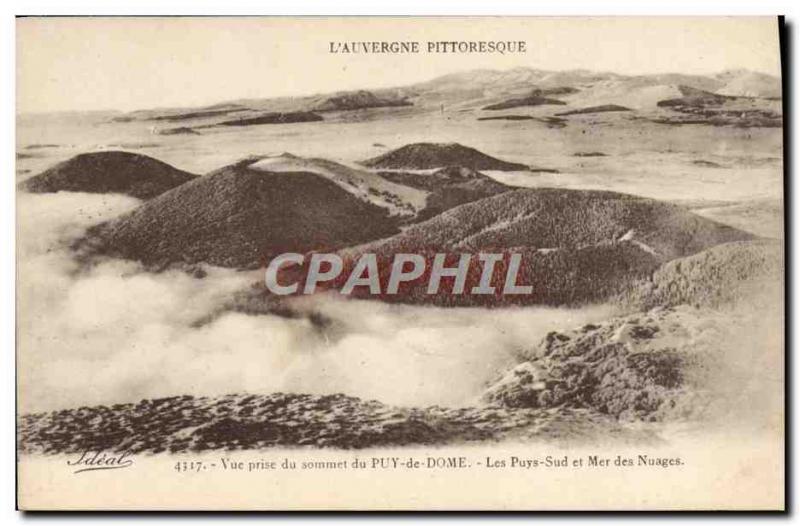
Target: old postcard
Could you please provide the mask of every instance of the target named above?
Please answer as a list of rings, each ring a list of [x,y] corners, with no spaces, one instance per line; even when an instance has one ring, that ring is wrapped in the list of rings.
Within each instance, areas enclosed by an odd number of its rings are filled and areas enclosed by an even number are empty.
[[[784,195],[780,21],[777,17],[541,18],[507,17],[18,18],[17,22],[17,505],[24,510],[779,510],[784,508]]]

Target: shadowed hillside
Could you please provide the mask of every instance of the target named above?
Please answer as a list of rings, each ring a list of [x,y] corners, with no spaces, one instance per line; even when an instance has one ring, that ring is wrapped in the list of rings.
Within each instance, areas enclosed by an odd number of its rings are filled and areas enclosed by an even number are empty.
[[[412,217],[425,207],[427,193],[426,189],[403,184],[402,181],[394,181],[362,168],[353,167],[323,158],[306,158],[286,153],[280,155],[264,157],[250,165],[250,169],[274,172],[309,172],[317,174],[330,180],[348,192],[365,201],[386,209],[391,215]]]
[[[395,247],[459,251],[472,251],[518,247],[528,247],[543,250],[579,248],[601,244],[630,242],[663,261],[692,254],[723,242],[752,239],[752,235],[698,216],[677,205],[621,193],[602,191],[537,188],[520,189],[457,207],[426,222],[411,227],[395,237],[368,245],[390,251]]]
[[[324,177],[308,172],[275,173],[250,168],[257,158],[223,168],[163,195],[124,216],[91,229],[79,247],[94,252],[137,260],[152,265],[204,262],[225,267],[256,268],[267,258],[288,251],[330,250],[387,236],[396,232],[396,222],[389,217],[386,210],[359,199]]]
[[[490,196],[512,190],[513,188],[498,182],[491,178],[472,169],[454,166],[441,169],[429,174],[387,171],[378,173],[384,178],[400,184],[430,192],[426,199],[425,208],[418,213],[417,220],[423,220],[428,219],[442,212],[464,203],[472,202]]]
[[[463,306],[477,305],[492,306],[515,304],[578,305],[608,300],[629,287],[631,283],[648,277],[665,261],[692,254],[723,242],[752,239],[752,235],[695,215],[680,207],[649,199],[611,192],[552,189],[527,189],[510,191],[451,209],[425,222],[410,226],[396,236],[340,251],[345,262],[345,272],[326,287],[335,290],[341,288],[361,254],[376,253],[382,292],[387,287],[393,256],[400,253],[420,254],[428,264],[420,278],[401,284],[397,294],[372,295],[367,287],[355,287],[353,296],[392,302]],[[504,258],[496,264],[491,285],[497,289],[495,294],[451,294],[452,278],[445,279],[437,294],[427,294],[427,286],[436,253],[447,253],[446,266],[456,266],[459,254],[473,254],[476,261],[470,268],[466,280],[466,291],[479,283],[483,265],[476,260],[479,253],[499,253]],[[530,294],[501,294],[512,252],[522,256],[522,264],[515,282],[533,287]],[[302,266],[286,275],[302,283],[304,270]]]

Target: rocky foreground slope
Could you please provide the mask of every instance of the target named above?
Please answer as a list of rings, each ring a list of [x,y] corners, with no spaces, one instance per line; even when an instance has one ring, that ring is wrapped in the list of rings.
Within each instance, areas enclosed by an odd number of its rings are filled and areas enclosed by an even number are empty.
[[[754,240],[721,244],[696,254],[668,262],[655,271],[651,277],[635,284],[623,294],[623,301],[639,309],[647,309],[657,306],[689,305],[715,308],[740,302],[764,290],[781,288],[784,272],[783,249],[780,241],[769,239]]]
[[[491,440],[581,442],[659,440],[660,426],[641,427],[641,423],[694,423],[720,417],[721,411],[739,403],[723,396],[719,385],[740,384],[737,395],[748,398],[746,364],[736,363],[740,356],[730,329],[740,322],[728,313],[679,305],[623,316],[565,331],[549,333],[545,338],[520,352],[518,364],[500,374],[488,386],[474,406],[458,408],[429,407],[421,408],[396,407],[343,395],[275,394],[242,394],[213,397],[180,396],[107,406],[98,406],[22,415],[17,428],[21,453],[57,454],[98,450],[143,453],[255,450],[276,447],[304,447],[349,449],[476,442]]]
[[[664,264],[651,278],[632,286],[634,299],[626,306],[635,312],[571,330],[549,333],[540,343],[519,351],[520,364],[501,374],[483,395],[484,402],[507,407],[546,409],[556,407],[586,408],[625,421],[700,421],[746,410],[764,421],[778,417],[768,412],[782,398],[782,382],[769,379],[781,377],[783,318],[783,261],[781,244],[773,240],[726,243]]]
[[[649,434],[625,429],[612,419],[590,411],[578,409],[541,410],[494,407],[448,408],[401,408],[341,395],[317,395],[276,393],[267,395],[233,395],[217,397],[182,396],[142,401],[138,403],[88,407],[21,416],[18,429],[19,445],[21,453],[81,453],[88,450],[97,450],[138,453],[175,453],[217,450],[251,450],[275,447],[304,447],[349,449],[442,444],[505,439],[557,439],[567,441],[595,440],[604,436],[630,440],[651,439]]]
[[[32,193],[49,193],[62,191],[96,193],[119,193],[142,199],[150,199],[193,179],[197,176],[188,172],[182,171],[156,159],[143,155],[119,151],[106,151],[78,155],[20,183],[20,188]]]
[[[618,419],[654,421],[700,415],[712,394],[703,388],[699,372],[720,358],[718,337],[728,321],[726,317],[686,306],[660,308],[581,327],[570,331],[552,332],[539,344],[521,352],[523,361],[500,377],[482,396],[486,402],[507,407],[528,408],[551,408],[560,407],[587,408]],[[706,400],[697,400],[705,394]]]

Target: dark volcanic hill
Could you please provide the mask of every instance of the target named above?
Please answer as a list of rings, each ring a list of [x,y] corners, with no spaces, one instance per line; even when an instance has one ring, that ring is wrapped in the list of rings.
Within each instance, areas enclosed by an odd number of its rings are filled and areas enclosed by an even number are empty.
[[[582,114],[587,114],[611,112],[633,111],[631,109],[623,106],[612,104],[604,105],[588,107],[557,113],[556,116],[564,116]]]
[[[180,170],[148,156],[119,151],[105,151],[78,155],[66,161],[59,163],[43,172],[20,183],[19,187],[33,193],[45,193],[63,191],[97,193],[120,193],[143,199],[149,199],[196,178],[196,175]]]
[[[192,181],[147,203],[126,215],[91,229],[77,248],[141,261],[148,265],[159,266],[177,262],[193,263],[204,262],[225,267],[256,268],[265,259],[280,253],[335,249],[391,235],[397,232],[395,219],[390,218],[386,210],[356,197],[325,177],[309,172],[278,173],[250,168],[260,159],[249,159],[221,169]]]
[[[721,105],[728,101],[736,99],[736,97],[718,94],[686,86],[677,86],[683,97],[664,100],[657,102],[657,107],[672,107],[689,106],[694,107],[717,106]]]
[[[724,242],[753,239],[752,235],[698,216],[681,207],[649,199],[612,192],[539,188],[514,190],[459,206],[421,223],[409,227],[397,236],[341,251],[350,265],[363,253],[376,252],[380,261],[390,261],[397,252],[423,254],[430,265],[435,253],[459,254],[500,253],[507,257],[497,265],[496,276],[503,277],[510,253],[520,253],[523,259],[518,282],[534,287],[531,295],[507,296],[450,295],[447,291],[432,296],[425,293],[429,271],[398,294],[380,298],[389,301],[454,305],[524,303],[528,304],[573,305],[606,300],[626,289],[631,283],[649,277],[663,262],[693,254]],[[481,267],[475,264],[467,279],[467,283],[478,283]],[[354,294],[368,291],[356,288]],[[453,266],[455,259],[446,263]]]
[[[192,109],[169,109],[139,110],[135,111],[111,118],[110,122],[158,121],[173,122],[220,117],[223,117],[235,113],[247,111],[249,108],[241,105],[224,103],[220,104]]]
[[[581,90],[568,86],[554,86],[556,87],[542,88],[533,88],[531,95],[536,96],[558,96],[575,94]]]
[[[411,227],[395,237],[371,244],[385,247],[398,246],[454,250],[458,249],[473,250],[526,246],[538,249],[578,248],[603,244],[630,242],[644,249],[664,261],[693,254],[712,246],[726,242],[753,239],[753,235],[696,215],[677,205],[631,195],[607,191],[536,188],[515,190],[460,206],[426,222]]]
[[[450,166],[459,166],[475,170],[497,170],[504,171],[527,170],[528,166],[522,164],[503,161],[485,154],[475,149],[455,143],[414,143],[391,151],[376,157],[363,161],[363,165],[374,168],[393,169],[423,169],[442,168]]]
[[[345,93],[328,97],[313,106],[313,111],[338,111],[385,107],[409,106],[413,105],[410,101],[400,98],[380,97],[371,92],[364,90]]]
[[[159,135],[199,135],[201,134],[192,128],[188,127],[173,127],[175,128],[170,128],[159,130],[156,133]]]
[[[681,97],[662,100],[657,103],[657,107],[668,111],[666,115],[653,119],[654,122],[674,125],[697,124],[707,124],[715,126],[732,126],[741,128],[762,127],[769,127],[780,128],[783,124],[782,114],[779,102],[750,97],[724,95],[705,91],[685,86],[679,86]]]
[[[216,124],[213,126],[243,126],[273,124],[283,124],[305,122],[313,122],[325,120],[322,117],[312,112],[299,111],[297,112],[270,112],[255,116],[223,121]]]
[[[527,97],[510,99],[499,103],[489,105],[482,108],[485,110],[501,110],[527,106],[554,105],[566,105],[566,103],[560,100],[545,97],[537,95],[532,95]]]
[[[225,108],[223,109],[210,109],[203,111],[195,111],[176,114],[157,116],[152,118],[153,121],[159,121],[176,122],[186,120],[223,116],[236,112],[244,111],[244,108]]]
[[[479,121],[500,120],[517,121],[534,120],[535,118],[531,116],[527,115],[498,115],[500,116],[480,117],[476,119]]]
[[[389,171],[378,172],[380,176],[398,183],[416,188],[430,191],[446,187],[450,185],[476,181],[481,181],[493,183],[499,187],[510,188],[500,183],[476,170],[460,166],[449,166],[429,173]]]

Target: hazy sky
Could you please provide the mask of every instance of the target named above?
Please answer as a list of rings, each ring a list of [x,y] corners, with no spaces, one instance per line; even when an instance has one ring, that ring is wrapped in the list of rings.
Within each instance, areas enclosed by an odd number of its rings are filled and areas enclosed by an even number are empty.
[[[446,19],[372,18],[79,18],[17,19],[17,103],[19,112],[106,109],[130,110],[140,108],[201,105],[233,99],[312,94],[338,90],[406,85],[455,71],[478,68],[505,69],[522,66],[552,70],[587,69],[636,74],[661,72],[712,73],[740,67],[777,75],[781,74],[776,18],[694,18],[654,17],[650,18],[452,18]],[[329,41],[396,41],[473,40],[525,40],[528,50],[526,54],[350,55],[329,53]]]

